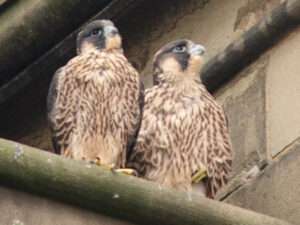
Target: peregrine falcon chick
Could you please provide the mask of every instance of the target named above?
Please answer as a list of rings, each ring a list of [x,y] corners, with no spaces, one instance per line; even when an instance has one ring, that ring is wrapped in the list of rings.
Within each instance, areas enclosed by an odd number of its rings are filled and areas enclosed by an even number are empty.
[[[145,91],[145,99],[141,126],[135,146],[127,166],[136,169],[142,178],[146,179],[189,192],[193,190],[192,183],[200,183],[203,188],[202,195],[213,198],[221,187],[227,184],[229,172],[231,171],[232,157],[231,143],[228,134],[226,117],[223,111],[206,89],[202,83],[199,74],[203,60],[201,56],[204,52],[204,47],[189,40],[177,40],[166,45],[155,54],[154,63],[153,87]]]
[[[121,42],[121,38],[117,29],[111,21],[107,20],[95,20],[84,27],[77,37],[77,51],[78,55],[70,60],[65,66],[60,68],[55,74],[51,83],[47,101],[48,115],[50,122],[53,142],[56,153],[78,160],[95,161],[102,166],[115,165],[115,168],[125,168],[126,154],[136,138],[140,123],[142,102],[143,98],[142,93],[142,88],[138,73],[127,60],[123,53]]]

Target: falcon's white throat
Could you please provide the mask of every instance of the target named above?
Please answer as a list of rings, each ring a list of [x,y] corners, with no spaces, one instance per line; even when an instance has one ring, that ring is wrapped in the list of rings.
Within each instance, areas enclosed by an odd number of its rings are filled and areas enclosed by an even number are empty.
[[[121,38],[120,36],[116,34],[117,35],[109,36],[106,38],[105,47],[106,50],[116,49],[120,49],[122,48],[121,45]]]

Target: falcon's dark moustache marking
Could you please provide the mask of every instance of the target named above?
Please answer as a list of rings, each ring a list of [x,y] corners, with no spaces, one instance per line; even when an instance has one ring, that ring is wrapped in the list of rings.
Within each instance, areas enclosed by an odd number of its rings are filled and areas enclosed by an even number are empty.
[[[153,77],[153,85],[159,85],[160,82],[159,77],[160,74],[164,72],[158,67],[154,70]]]
[[[171,53],[174,48],[174,47],[182,45],[187,45],[187,40],[176,40],[178,41],[174,41],[164,46],[164,47],[161,51],[156,57],[153,64],[154,65],[154,69],[160,66],[159,65],[159,64],[162,59],[163,56],[167,54]],[[185,61],[180,59],[180,58],[175,59],[180,63],[181,60],[183,64],[187,65]],[[172,54],[175,58],[176,52],[174,55]],[[178,55],[185,55],[182,53]],[[188,66],[184,67],[187,68],[187,67]]]

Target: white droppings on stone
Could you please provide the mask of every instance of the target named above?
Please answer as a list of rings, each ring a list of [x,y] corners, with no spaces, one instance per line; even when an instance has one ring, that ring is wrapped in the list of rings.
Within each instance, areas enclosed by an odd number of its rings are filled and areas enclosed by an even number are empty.
[[[14,159],[17,160],[24,152],[23,147],[18,145],[18,144],[13,145],[15,146],[17,150],[14,155]]]
[[[48,163],[52,163],[52,161],[49,157],[47,160]]]
[[[17,160],[19,156],[19,153],[17,152],[15,152],[14,157],[15,160]]]
[[[160,184],[158,184],[158,189],[161,190],[162,188]]]
[[[86,168],[91,168],[91,164],[89,162],[87,165],[86,163]]]
[[[246,179],[250,179],[256,176],[260,171],[259,167],[256,165],[250,169],[247,173],[246,175]]]
[[[120,197],[119,194],[115,193],[114,192],[113,199],[118,199]]]

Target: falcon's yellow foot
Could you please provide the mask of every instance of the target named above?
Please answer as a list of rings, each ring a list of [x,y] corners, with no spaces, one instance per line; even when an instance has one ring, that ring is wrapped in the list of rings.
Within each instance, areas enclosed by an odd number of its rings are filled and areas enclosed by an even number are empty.
[[[98,165],[101,166],[103,168],[110,170],[115,170],[113,168],[115,167],[115,163],[111,163],[113,164],[105,165]]]
[[[128,168],[118,169],[114,169],[116,165],[115,163],[110,164],[106,165],[105,165],[100,162],[100,158],[98,157],[94,158],[96,159],[90,161],[90,163],[91,163],[106,169],[111,170],[114,172],[124,173],[127,174],[135,176],[138,176],[138,174],[136,170]]]
[[[197,171],[192,177],[192,181],[193,183],[197,183],[203,179],[207,176],[206,169],[204,169]]]
[[[95,159],[90,161],[90,163],[94,164],[101,167],[105,169],[112,170],[113,170],[114,166],[115,168],[115,163],[110,164],[106,165],[105,165],[100,162],[100,158],[96,157]]]
[[[135,176],[138,176],[138,174],[136,170],[128,168],[125,168],[121,169],[112,169],[112,171],[116,172],[123,173]]]

